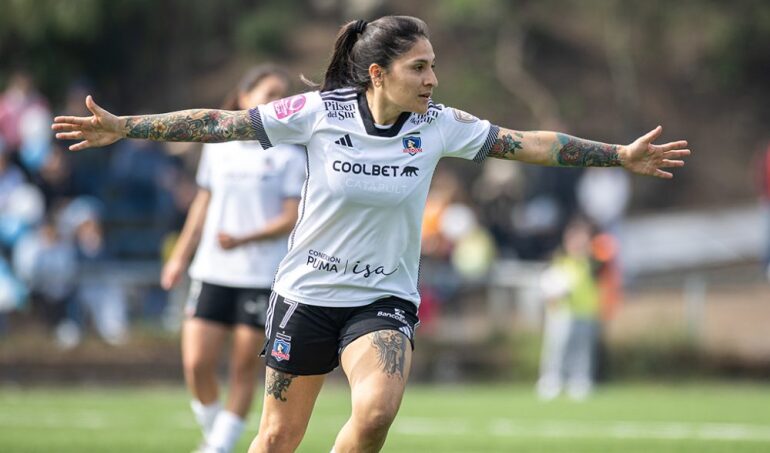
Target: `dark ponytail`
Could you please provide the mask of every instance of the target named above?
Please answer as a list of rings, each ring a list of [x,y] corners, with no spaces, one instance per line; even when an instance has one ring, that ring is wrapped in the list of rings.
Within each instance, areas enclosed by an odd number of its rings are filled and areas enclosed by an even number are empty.
[[[372,82],[368,72],[371,64],[376,63],[384,68],[389,68],[393,60],[410,50],[419,38],[429,38],[427,26],[421,19],[408,16],[384,16],[370,23],[361,20],[349,22],[342,27],[337,37],[332,57],[325,74],[321,91],[325,91],[348,87],[352,87],[364,92]]]
[[[240,110],[239,99],[240,95],[249,92],[262,82],[267,76],[275,76],[279,77],[285,81],[290,85],[290,76],[288,72],[284,67],[270,63],[266,63],[260,65],[254,66],[243,76],[235,88],[230,91],[221,107],[224,110]]]

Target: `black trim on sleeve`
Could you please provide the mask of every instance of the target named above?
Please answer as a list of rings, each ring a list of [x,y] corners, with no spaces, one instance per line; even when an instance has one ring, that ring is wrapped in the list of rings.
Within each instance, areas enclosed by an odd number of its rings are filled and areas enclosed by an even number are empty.
[[[258,107],[254,107],[256,108],[249,109],[249,114],[252,126],[255,132],[256,138],[264,149],[272,148],[274,146],[268,137],[263,125],[260,112]]]
[[[479,163],[483,162],[486,158],[497,140],[500,128],[494,124],[490,124],[488,135],[486,140],[472,161]]]

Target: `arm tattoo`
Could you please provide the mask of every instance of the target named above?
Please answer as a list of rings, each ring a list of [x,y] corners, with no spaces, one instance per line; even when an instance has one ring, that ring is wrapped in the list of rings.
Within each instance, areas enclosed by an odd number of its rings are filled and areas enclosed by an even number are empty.
[[[126,118],[125,130],[127,138],[149,139],[159,141],[192,142],[220,142],[238,140],[256,140],[256,135],[250,121],[248,111],[235,111],[200,109],[198,110],[190,110],[154,115],[131,116]]]
[[[501,136],[499,136],[493,145],[488,155],[490,157],[513,160],[516,149],[523,149],[522,142],[523,134],[516,132],[514,134],[516,138],[507,133]],[[520,140],[516,140],[517,137]]]
[[[266,375],[266,381],[265,386],[267,395],[271,395],[277,400],[285,402],[287,400],[284,394],[288,389],[291,383],[296,376],[269,368],[268,367]]]
[[[553,151],[554,160],[558,165],[565,166],[590,167],[609,167],[622,166],[618,152],[618,146],[585,140],[574,137],[564,134],[557,134],[557,143],[554,144]]]
[[[389,376],[395,376],[403,379],[404,374],[406,343],[404,335],[397,331],[376,331],[372,338],[372,346],[377,350],[378,358],[378,362],[385,373]]]

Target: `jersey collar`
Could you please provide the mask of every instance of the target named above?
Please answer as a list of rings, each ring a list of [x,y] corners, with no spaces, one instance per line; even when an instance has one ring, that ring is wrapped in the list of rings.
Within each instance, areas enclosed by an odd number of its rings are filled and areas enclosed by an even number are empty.
[[[393,137],[399,134],[402,127],[412,113],[409,112],[402,112],[399,116],[394,124],[390,128],[384,129],[377,128],[374,123],[372,115],[367,103],[365,93],[358,93],[358,106],[365,129],[368,135],[371,135],[383,137]]]

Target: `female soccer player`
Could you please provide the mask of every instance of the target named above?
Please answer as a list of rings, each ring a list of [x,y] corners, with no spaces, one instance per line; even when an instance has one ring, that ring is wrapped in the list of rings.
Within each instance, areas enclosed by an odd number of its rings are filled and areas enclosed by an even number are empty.
[[[305,178],[304,148],[285,144],[278,153],[263,151],[259,143],[252,141],[205,145],[197,174],[199,189],[186,220],[182,233],[162,271],[161,286],[168,290],[177,284],[195,252],[189,274],[193,278],[182,334],[182,348],[185,380],[194,398],[190,405],[205,436],[200,452],[230,452],[241,434],[252,402],[261,348],[264,344],[265,315],[272,281],[279,263],[286,253],[288,234],[296,222],[301,189]],[[249,70],[222,108],[231,110],[246,109],[287,96],[289,81],[286,70],[272,65],[262,65]],[[224,410],[219,401],[217,369],[225,341],[231,333],[232,339],[228,397]]]
[[[332,452],[379,452],[400,405],[409,373],[419,300],[417,288],[422,213],[431,177],[440,157],[459,157],[480,162],[489,157],[546,165],[575,166],[622,166],[635,173],[667,178],[673,176],[660,168],[683,166],[681,158],[689,154],[684,140],[656,146],[651,142],[661,134],[660,126],[626,146],[598,143],[555,132],[536,131],[526,132],[498,127],[462,111],[431,102],[431,96],[438,83],[434,70],[435,57],[425,23],[414,17],[386,16],[370,23],[359,20],[342,26],[320,91],[309,92],[246,111],[192,110],[156,115],[117,117],[97,106],[89,96],[85,101],[93,117],[57,117],[53,126],[58,138],[80,140],[71,150],[103,146],[123,138],[182,141],[259,140],[265,148],[282,143],[307,145],[309,169],[298,222],[290,238],[289,252],[280,265],[273,288],[266,326],[266,393],[259,433],[251,445],[251,452],[292,452],[300,443],[325,375],[341,363],[352,392],[352,414],[337,436]]]

